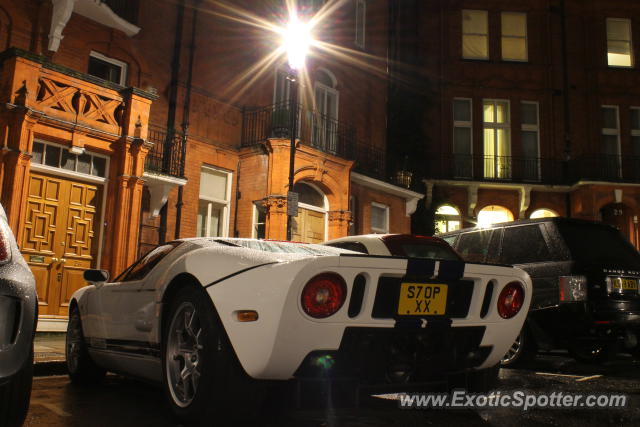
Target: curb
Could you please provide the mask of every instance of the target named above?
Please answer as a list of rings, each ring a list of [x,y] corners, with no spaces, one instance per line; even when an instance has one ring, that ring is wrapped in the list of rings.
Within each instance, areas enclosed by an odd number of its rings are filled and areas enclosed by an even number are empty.
[[[34,368],[33,377],[41,377],[59,375],[67,375],[67,369],[65,360],[52,360],[38,361],[36,360],[34,364]]]

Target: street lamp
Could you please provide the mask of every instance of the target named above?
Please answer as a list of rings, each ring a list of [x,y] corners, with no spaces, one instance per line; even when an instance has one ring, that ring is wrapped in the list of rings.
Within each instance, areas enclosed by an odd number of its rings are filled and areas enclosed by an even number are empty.
[[[296,149],[297,117],[298,79],[297,75],[299,70],[304,68],[305,64],[305,59],[311,43],[310,24],[300,21],[295,10],[290,12],[289,22],[283,33],[282,44],[282,48],[286,51],[289,65],[287,79],[290,83],[289,97],[290,127],[290,158],[288,182],[287,207],[287,233],[286,237],[289,242],[292,238],[292,223],[295,209],[289,203],[295,203],[297,209],[297,198],[292,197],[294,180],[294,169]]]

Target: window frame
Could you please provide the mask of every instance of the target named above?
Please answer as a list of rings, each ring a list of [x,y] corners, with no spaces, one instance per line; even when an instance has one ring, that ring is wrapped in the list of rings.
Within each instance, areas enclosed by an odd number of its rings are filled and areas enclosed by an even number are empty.
[[[207,169],[217,173],[226,175],[226,200],[203,196],[200,192],[200,188],[198,195],[198,206],[202,200],[208,202],[206,228],[201,237],[229,237],[229,228],[231,201],[231,192],[232,188],[233,172],[232,172],[209,165],[201,165],[200,179],[202,182],[202,176],[203,170]],[[212,211],[212,206],[215,204],[222,207],[222,218],[221,231],[219,236],[211,236],[210,223],[210,219]],[[198,210],[196,213],[196,218],[197,216]]]
[[[502,61],[509,62],[529,62],[528,49],[528,16],[526,12],[521,12],[505,11],[501,13],[501,57]],[[507,35],[504,34],[504,17],[510,15],[523,15],[525,24],[524,29],[524,37],[521,36]],[[504,52],[503,43],[505,39],[524,39],[524,59],[516,58],[506,58]]]
[[[370,225],[371,233],[376,234],[389,234],[389,216],[390,211],[389,206],[381,203],[375,202],[371,202],[371,218]],[[373,217],[373,207],[383,209],[385,210],[385,228],[380,228],[374,227],[372,219]]]
[[[462,50],[461,55],[463,59],[470,60],[489,60],[491,55],[490,54],[490,43],[489,14],[488,10],[476,9],[462,9],[461,16],[461,39],[462,43],[461,50]],[[486,33],[465,33],[464,28],[464,12],[482,12],[485,17],[485,25]],[[486,56],[466,56],[465,53],[464,44],[465,36],[481,36],[485,38]]]
[[[628,18],[619,18],[607,17],[605,24],[606,51],[607,57],[607,66],[611,68],[631,69],[635,67],[635,59],[633,43],[633,31],[632,20]],[[608,54],[609,56],[609,42],[622,42],[629,43],[629,47],[630,65],[614,65],[610,64]],[[625,40],[609,39],[609,23],[615,21],[628,23],[629,33],[629,39]]]
[[[522,100],[520,104],[521,104],[521,112],[522,110],[522,105],[528,104],[529,105],[535,105],[536,113],[536,124],[527,124],[522,121],[523,116],[521,113],[521,140],[522,148],[524,148],[524,140],[522,137],[525,132],[535,132],[536,136],[536,142],[537,154],[536,158],[537,166],[537,172],[536,176],[535,181],[541,181],[541,158],[540,135],[540,108],[538,101],[534,101]],[[524,160],[527,158],[523,156]]]
[[[105,55],[95,51],[91,51],[89,55],[89,62],[91,58],[93,58],[109,63],[118,67],[120,67],[120,77],[119,82],[113,82],[121,86],[126,86],[126,83],[128,75],[128,65],[126,62],[113,58],[109,57]]]
[[[356,0],[355,19],[355,32],[354,43],[357,47],[361,49],[365,49],[366,43],[366,0]]]
[[[455,146],[455,132],[456,128],[465,128],[469,129],[470,137],[470,149],[468,154],[470,159],[470,165],[469,176],[458,176],[456,167],[454,173],[456,178],[472,178],[473,176],[474,163],[473,148],[474,141],[473,128],[473,98],[457,97],[452,98],[452,121],[453,125],[452,130],[452,154],[454,158],[454,166],[456,153]],[[455,120],[455,107],[456,101],[468,101],[470,114],[470,121],[461,121]]]
[[[636,129],[631,126],[633,126],[633,122],[634,121],[630,120],[630,134],[632,139],[631,143],[632,143],[633,156],[638,157],[640,157],[640,149],[637,153],[636,150],[636,146],[635,148],[634,143],[633,139],[636,138],[640,138],[640,127]],[[630,108],[630,115],[632,118],[633,112],[633,111],[637,111],[639,117],[640,119],[640,107],[632,106]]]
[[[493,154],[493,176],[488,175],[486,168],[483,168],[483,178],[488,179],[499,180],[503,179],[510,180],[512,176],[512,154],[511,115],[511,103],[509,99],[495,99],[483,98],[482,103],[483,145],[483,166],[485,166],[490,156],[486,154],[485,145],[485,131],[491,128],[496,136],[497,130],[502,129],[507,130],[506,134],[508,137],[508,154],[505,156],[501,156],[497,154]],[[494,122],[488,122],[485,120],[484,107],[487,102],[491,102],[494,109]],[[497,122],[497,107],[498,103],[506,103],[506,118],[503,123]],[[499,164],[499,157],[508,157],[507,164],[507,173],[503,177],[500,171],[502,169]],[[497,138],[494,138],[494,153],[497,153]]]

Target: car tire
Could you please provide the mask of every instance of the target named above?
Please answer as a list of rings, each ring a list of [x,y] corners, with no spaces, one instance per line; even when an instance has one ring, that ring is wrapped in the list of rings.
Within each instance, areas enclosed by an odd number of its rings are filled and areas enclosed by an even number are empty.
[[[500,366],[509,368],[523,365],[533,360],[537,352],[537,347],[529,328],[525,325],[510,347],[506,354],[503,357],[500,362]]]
[[[6,382],[0,386],[0,426],[15,427],[21,426],[26,416],[28,410],[32,386],[33,370],[33,346],[29,354],[20,370]]]
[[[575,359],[580,362],[591,364],[601,364],[610,360],[615,353],[615,345],[607,343],[601,343],[576,340],[570,343],[569,350],[570,355]]]
[[[204,419],[216,419],[222,416],[245,420],[254,418],[260,412],[265,393],[262,384],[250,378],[241,367],[217,314],[207,294],[200,289],[189,287],[180,289],[171,302],[163,329],[162,342],[162,356],[163,388],[167,399],[174,415],[182,421],[189,423]]]
[[[83,332],[82,324],[79,312],[77,308],[73,308],[70,313],[67,328],[65,347],[65,354],[68,374],[72,383],[82,385],[90,385],[100,383],[106,374],[106,370],[96,365],[89,354]]]

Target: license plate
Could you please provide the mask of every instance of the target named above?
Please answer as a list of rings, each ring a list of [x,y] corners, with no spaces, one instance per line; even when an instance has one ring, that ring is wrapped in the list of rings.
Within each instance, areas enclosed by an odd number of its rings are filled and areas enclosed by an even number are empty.
[[[630,290],[638,290],[638,283],[636,279],[620,278],[616,278],[613,282],[613,289],[621,291]]]
[[[398,315],[444,315],[446,310],[447,293],[448,285],[440,284],[410,283],[401,283],[398,311]]]

